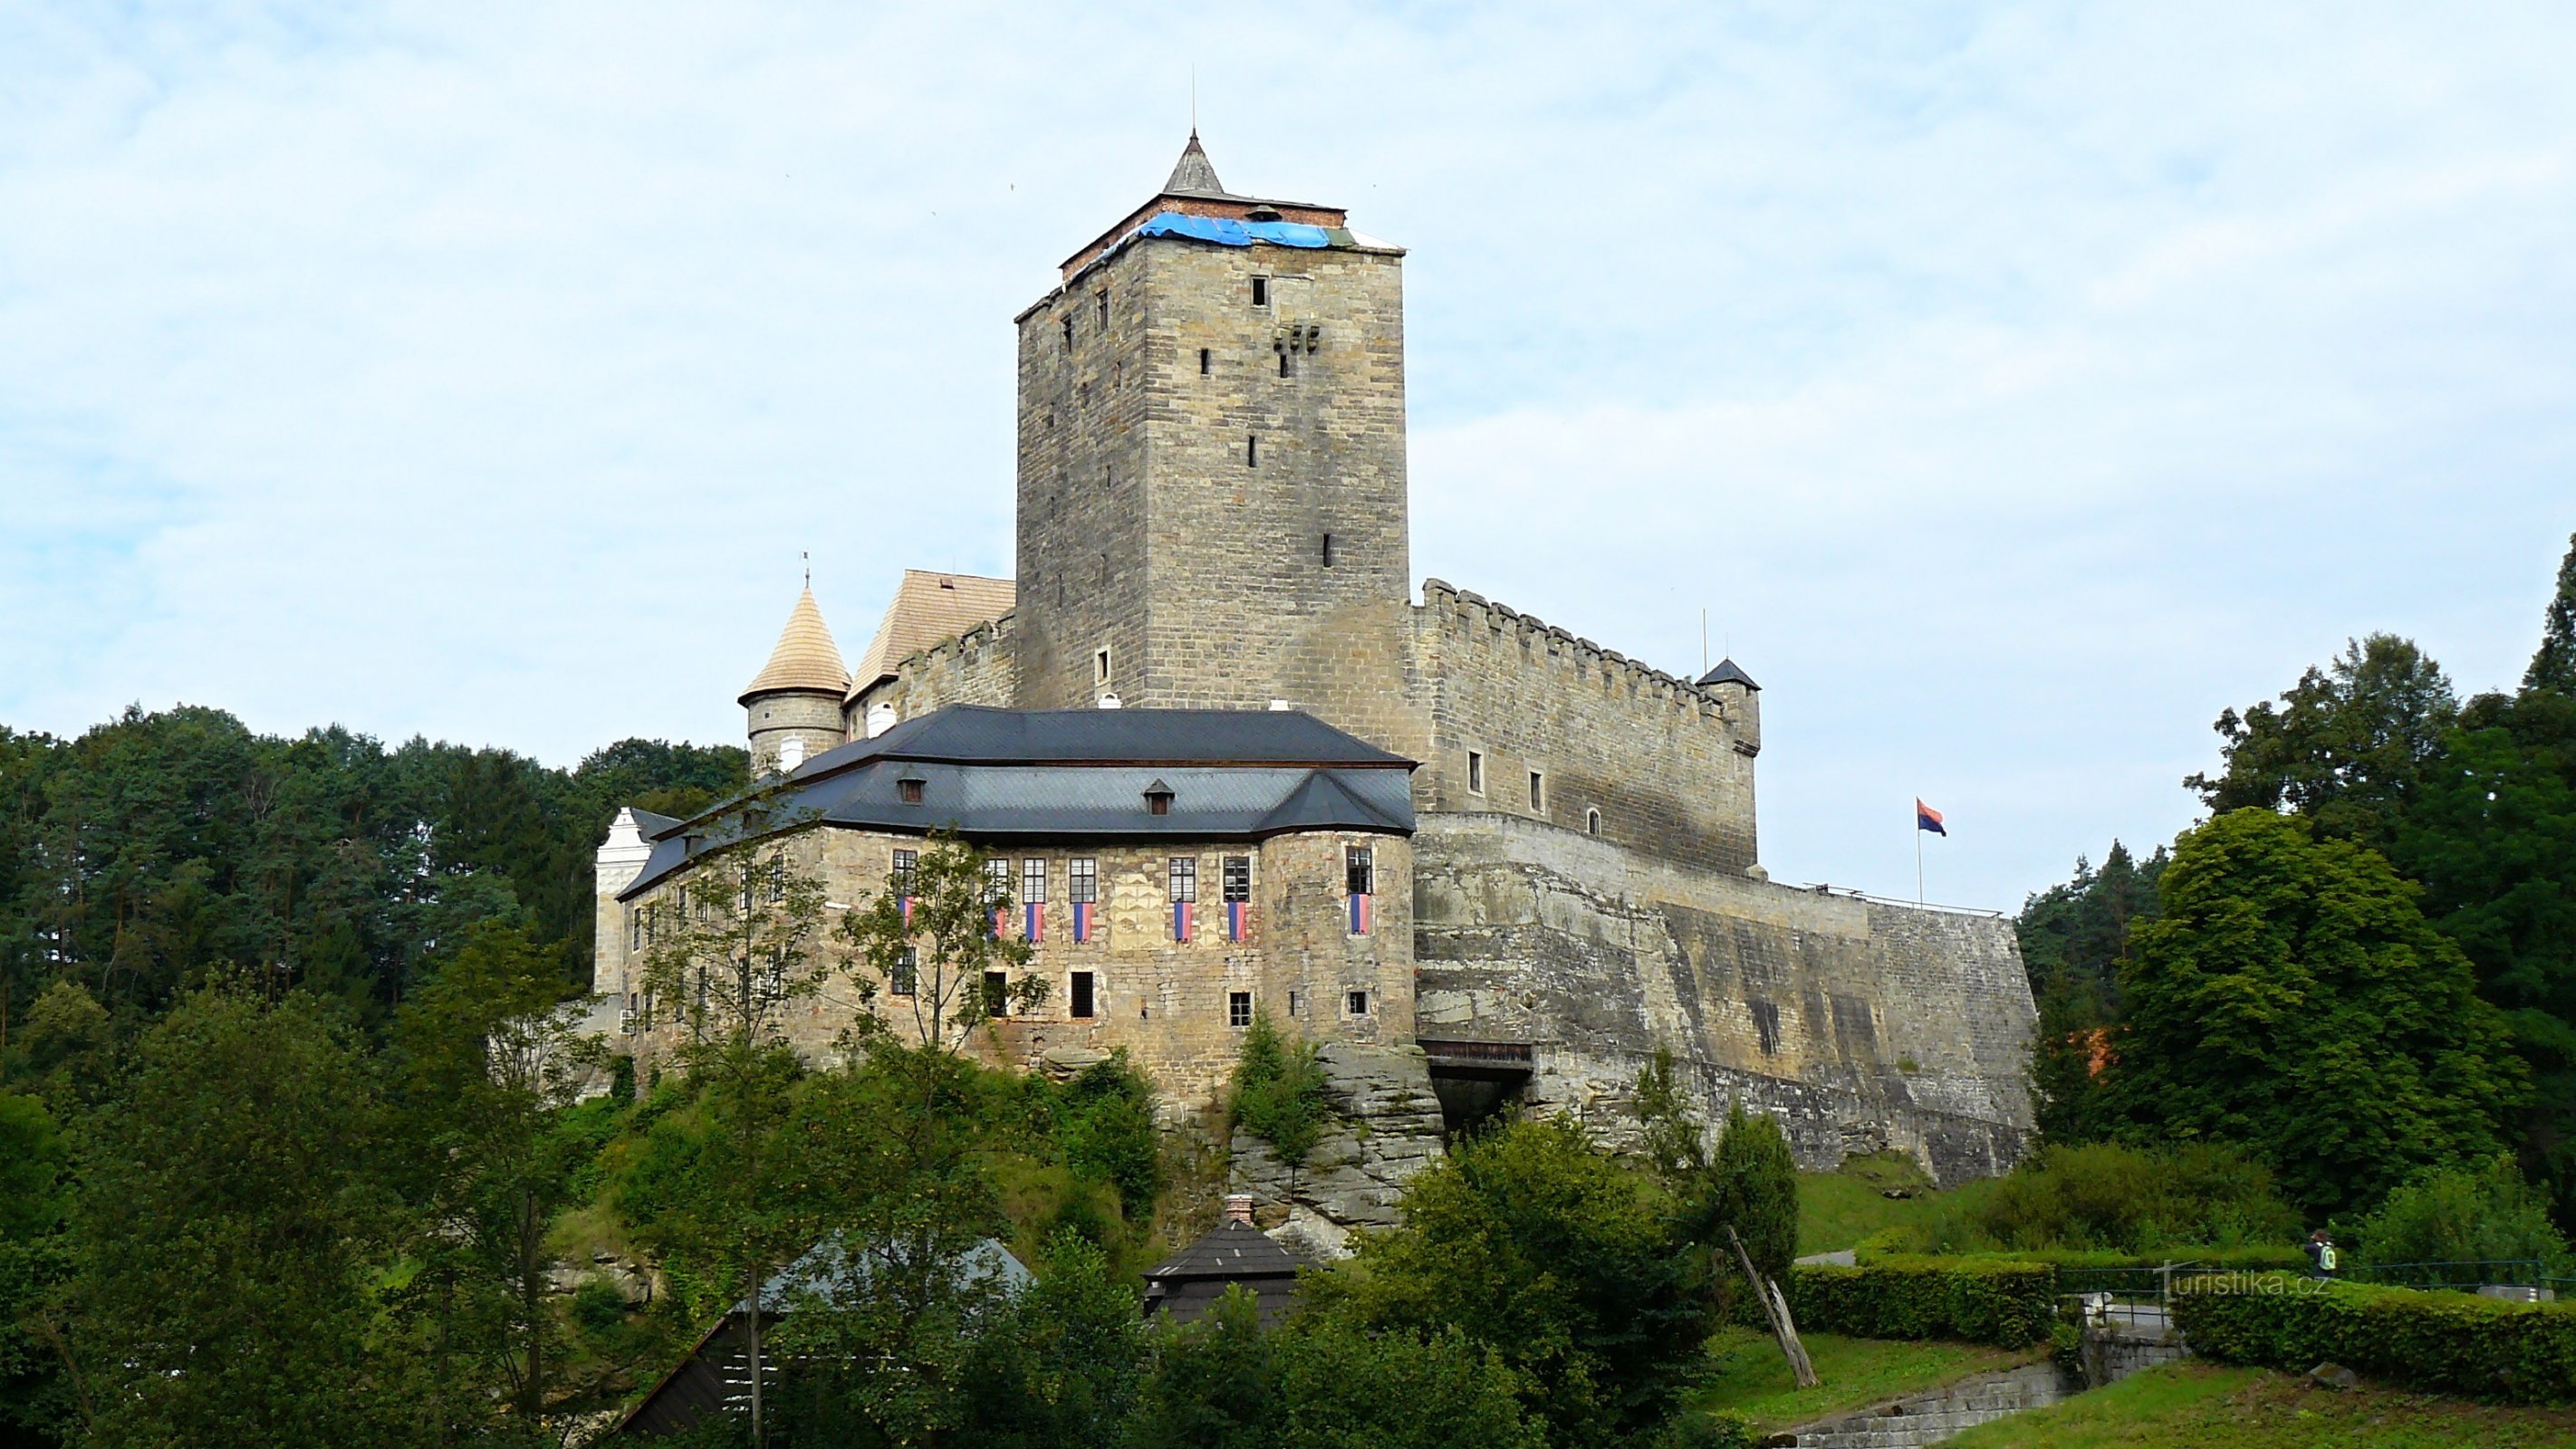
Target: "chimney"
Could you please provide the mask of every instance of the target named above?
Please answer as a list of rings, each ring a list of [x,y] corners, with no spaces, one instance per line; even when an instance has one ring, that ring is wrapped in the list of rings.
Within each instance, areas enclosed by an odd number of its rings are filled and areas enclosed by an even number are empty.
[[[1254,1226],[1254,1196],[1249,1194],[1230,1194],[1225,1197],[1225,1222],[1238,1223],[1248,1226]]]

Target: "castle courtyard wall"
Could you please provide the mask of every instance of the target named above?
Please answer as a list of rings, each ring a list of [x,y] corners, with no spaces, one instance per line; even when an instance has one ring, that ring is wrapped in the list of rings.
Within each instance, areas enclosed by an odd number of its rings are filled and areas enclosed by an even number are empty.
[[[1852,1153],[1895,1148],[1916,1157],[1944,1186],[2009,1169],[2033,1127],[2026,1070],[2034,1010],[2008,920],[1816,893],[1657,858],[1573,831],[1507,814],[1425,815],[1415,838],[1417,1029],[1422,1037],[1529,1042],[1534,1050],[1529,1102],[1573,1111],[1614,1140],[1633,1134],[1632,1083],[1659,1046],[1668,1047],[1706,1109],[1720,1114],[1731,1097],[1780,1118],[1802,1167],[1828,1169]]]

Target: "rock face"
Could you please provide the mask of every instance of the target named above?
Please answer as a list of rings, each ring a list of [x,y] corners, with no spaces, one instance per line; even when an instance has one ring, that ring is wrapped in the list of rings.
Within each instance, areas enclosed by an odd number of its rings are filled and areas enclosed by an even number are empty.
[[[1266,1141],[1238,1128],[1232,1139],[1230,1180],[1233,1190],[1256,1198],[1256,1220],[1294,1253],[1317,1260],[1349,1255],[1354,1231],[1395,1226],[1404,1183],[1443,1152],[1443,1118],[1431,1086],[1426,1056],[1418,1047],[1335,1042],[1321,1045],[1316,1058],[1327,1076],[1326,1095],[1334,1117],[1307,1161],[1293,1167],[1282,1162]]]

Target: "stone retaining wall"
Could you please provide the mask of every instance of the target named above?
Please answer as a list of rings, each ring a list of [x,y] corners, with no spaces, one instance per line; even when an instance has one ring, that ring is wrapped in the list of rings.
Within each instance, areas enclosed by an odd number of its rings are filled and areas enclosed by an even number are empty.
[[[1796,1427],[1773,1436],[1768,1443],[1802,1449],[1910,1449],[1940,1443],[1970,1428],[2031,1409],[2050,1406],[2081,1390],[2051,1362],[2043,1361],[2014,1369],[1976,1376],[1938,1389]]]

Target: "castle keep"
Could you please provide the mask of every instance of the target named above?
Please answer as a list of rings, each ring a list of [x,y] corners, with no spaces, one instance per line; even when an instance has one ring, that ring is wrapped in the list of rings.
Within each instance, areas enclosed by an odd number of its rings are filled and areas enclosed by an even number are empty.
[[[1046,1004],[985,1034],[985,1049],[1013,1062],[1127,1047],[1183,1108],[1214,1098],[1251,1012],[1323,1043],[1359,1097],[1405,1109],[1437,1098],[1453,1122],[1507,1096],[1575,1112],[1617,1137],[1637,1069],[1667,1048],[1711,1108],[1732,1097],[1779,1116],[1806,1166],[1895,1147],[1948,1183],[2008,1167],[2032,1123],[2024,1071],[2034,1011],[2007,921],[1773,884],[1760,864],[1753,774],[1762,743],[1759,685],[1733,661],[1684,679],[1439,579],[1413,586],[1408,549],[1401,249],[1351,230],[1342,209],[1228,192],[1194,135],[1165,188],[1064,261],[1059,283],[1018,316],[1017,578],[909,573],[857,669],[847,668],[809,592],[743,699],[756,769],[813,801],[798,847],[840,902],[867,899],[931,827],[950,827],[1010,862],[1016,893],[1057,909],[1088,890],[1104,925],[1079,941],[1050,914],[1030,969],[1048,979]],[[691,827],[626,812],[600,855],[597,990],[624,999],[637,918],[689,868]],[[876,800],[907,769],[926,784],[919,806]],[[799,1036],[819,1045],[834,1027],[821,1008]],[[1222,907],[1248,905],[1230,938]]]

